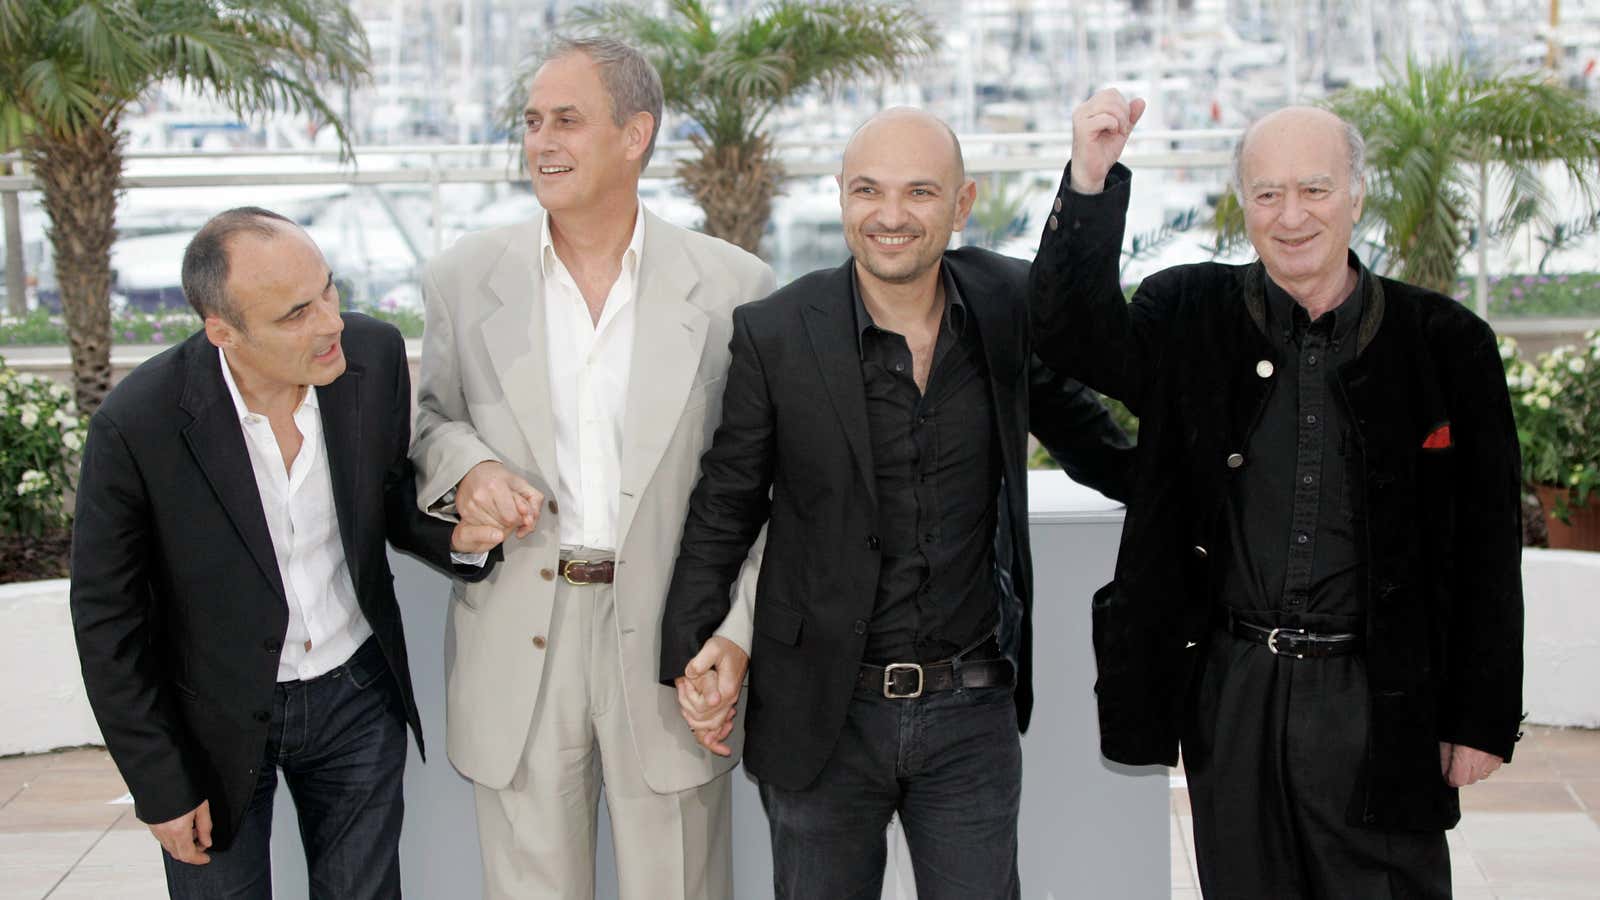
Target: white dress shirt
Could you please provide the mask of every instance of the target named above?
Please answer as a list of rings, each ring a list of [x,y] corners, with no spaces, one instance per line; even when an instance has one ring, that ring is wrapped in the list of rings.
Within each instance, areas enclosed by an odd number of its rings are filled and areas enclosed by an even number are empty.
[[[223,376],[239,418],[288,603],[288,625],[279,659],[277,681],[305,680],[322,675],[348,660],[372,632],[359,607],[343,547],[324,442],[316,388],[310,385],[292,417],[304,440],[292,466],[287,469],[268,417],[250,411],[241,396],[225,355],[219,347]]]
[[[534,340],[545,340],[548,354],[557,469],[556,498],[559,504],[559,541],[562,546],[615,549],[619,506],[624,419],[636,320],[637,273],[643,246],[643,204],[637,210],[631,240],[597,323],[591,317],[583,295],[553,246],[548,212],[542,222],[540,256],[545,302],[544,322],[533,322]]]

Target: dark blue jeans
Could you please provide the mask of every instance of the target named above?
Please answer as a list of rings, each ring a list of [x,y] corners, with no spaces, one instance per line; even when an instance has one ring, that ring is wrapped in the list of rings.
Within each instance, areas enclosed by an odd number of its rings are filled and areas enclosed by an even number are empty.
[[[181,900],[272,900],[269,844],[279,767],[294,801],[310,879],[310,898],[336,900],[400,897],[398,848],[403,812],[402,778],[406,756],[406,726],[399,693],[375,639],[370,639],[345,664],[315,679],[276,685],[269,737],[255,792],[234,842],[225,852],[210,851],[210,863],[198,867],[178,862],[162,851],[170,897]]]
[[[790,792],[762,781],[759,789],[771,828],[775,896],[784,900],[877,900],[881,895],[886,858],[886,828],[897,811],[911,855],[919,900],[1018,898],[1017,821],[1020,801],[1021,751],[1011,687],[997,687],[932,693],[916,699],[885,699],[879,691],[856,690],[836,748],[816,781],[804,790]]]

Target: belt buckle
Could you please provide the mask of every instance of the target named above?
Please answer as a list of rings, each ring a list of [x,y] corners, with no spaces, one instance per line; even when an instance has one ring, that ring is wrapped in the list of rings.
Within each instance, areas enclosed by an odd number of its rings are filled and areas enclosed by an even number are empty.
[[[561,567],[563,569],[562,576],[570,585],[577,586],[585,586],[593,583],[587,580],[575,580],[571,573],[573,565],[586,566],[590,565],[590,560],[566,560]]]
[[[1274,628],[1268,633],[1267,645],[1271,653],[1276,656],[1280,655],[1298,659],[1305,659],[1304,653],[1291,653],[1280,651],[1277,645],[1277,638],[1280,633],[1294,634],[1303,636],[1308,633],[1305,629],[1297,628]]]
[[[883,687],[883,694],[886,699],[913,699],[922,696],[924,684],[924,675],[922,665],[915,663],[891,663],[885,667]],[[916,672],[918,679],[916,689],[909,693],[895,693],[894,688],[894,673],[898,670],[911,670]]]

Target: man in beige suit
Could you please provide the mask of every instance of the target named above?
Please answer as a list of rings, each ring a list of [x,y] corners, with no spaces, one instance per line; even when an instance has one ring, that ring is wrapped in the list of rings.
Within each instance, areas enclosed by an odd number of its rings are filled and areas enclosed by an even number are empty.
[[[472,234],[430,263],[425,274],[426,322],[414,459],[419,471],[419,501],[429,512],[513,528],[502,562],[485,581],[453,592],[447,653],[449,758],[473,782],[489,897],[592,897],[597,801],[604,785],[623,898],[715,898],[731,896],[731,767],[737,758],[706,752],[726,731],[695,735],[679,713],[679,697],[656,681],[662,606],[698,463],[720,416],[733,306],[771,292],[774,275],[764,263],[727,243],[669,225],[641,207],[637,180],[652,151],[663,105],[659,77],[639,53],[613,40],[557,41],[531,81],[523,149],[543,214],[533,222]],[[706,686],[749,646],[752,578],[745,578],[730,614],[697,663],[712,667]],[[743,737],[736,728],[725,740],[735,750]]]

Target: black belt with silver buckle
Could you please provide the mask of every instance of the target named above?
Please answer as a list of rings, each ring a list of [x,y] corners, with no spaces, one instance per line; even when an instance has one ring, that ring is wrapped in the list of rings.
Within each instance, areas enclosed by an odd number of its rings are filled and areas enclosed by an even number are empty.
[[[557,571],[570,585],[580,586],[594,584],[609,584],[614,582],[614,560],[593,561],[560,559]]]
[[[886,699],[913,699],[927,693],[953,690],[957,688],[978,688],[1014,685],[1015,673],[1009,659],[964,660],[957,667],[952,659],[930,664],[906,663],[890,663],[886,665],[862,664],[855,683],[858,688],[881,692]]]
[[[1265,646],[1275,655],[1297,659],[1322,658],[1352,654],[1360,651],[1364,643],[1361,635],[1350,633],[1318,634],[1299,628],[1265,627],[1245,621],[1231,610],[1226,610],[1226,628],[1232,635]]]

